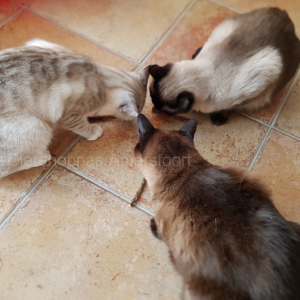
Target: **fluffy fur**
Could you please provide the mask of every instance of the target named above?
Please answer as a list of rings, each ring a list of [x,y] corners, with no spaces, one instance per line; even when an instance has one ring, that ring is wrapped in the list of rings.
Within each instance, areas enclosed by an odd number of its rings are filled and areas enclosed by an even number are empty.
[[[194,147],[193,140],[197,127],[197,121],[191,120],[178,131],[167,131],[155,129],[145,116],[139,115],[138,120],[139,142],[134,151],[140,167],[148,183],[152,194],[152,205],[155,216],[150,225],[154,236],[163,240],[169,248],[171,261],[186,283],[193,299],[210,300],[289,300],[299,299],[300,291],[300,259],[299,255],[300,243],[300,225],[285,220],[272,203],[269,193],[262,184],[237,169],[215,166],[203,159]]]
[[[140,74],[132,72],[127,73],[112,67],[98,64],[84,55],[70,51],[61,46],[41,40],[34,40],[29,42],[23,47],[4,50],[0,52],[0,65],[1,69],[0,80],[0,178],[15,172],[44,164],[51,158],[48,148],[55,127],[60,126],[70,130],[90,140],[94,140],[100,137],[103,131],[99,124],[90,124],[87,119],[88,116],[96,115],[103,109],[119,118],[126,120],[133,120],[136,113],[141,111],[145,103],[147,79],[149,74],[147,68]]]
[[[211,113],[212,122],[217,125],[221,125],[227,121],[231,110],[255,110],[263,107],[270,103],[278,93],[293,77],[300,63],[300,43],[295,33],[294,26],[286,12],[276,8],[263,8],[246,14],[235,16],[225,20],[215,29],[205,45],[195,53],[194,60],[186,60],[161,67],[154,65],[150,67],[150,73],[154,79],[151,85],[150,90],[153,103],[157,109],[170,114],[187,113],[192,110],[200,111],[204,113]]]

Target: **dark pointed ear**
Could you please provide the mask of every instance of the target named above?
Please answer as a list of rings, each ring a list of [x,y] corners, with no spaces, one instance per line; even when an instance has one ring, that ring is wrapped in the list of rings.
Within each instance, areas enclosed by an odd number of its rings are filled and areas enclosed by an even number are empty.
[[[188,113],[191,109],[194,102],[194,97],[192,93],[188,92],[181,92],[177,97],[177,113]]]
[[[153,132],[154,134],[155,129],[145,115],[141,114],[139,114],[137,119],[138,135],[139,141],[143,140],[147,137],[149,137]]]
[[[194,136],[196,132],[198,123],[195,119],[191,119],[193,120],[190,120],[183,126],[178,130],[183,133],[185,133],[183,134],[192,140],[194,139]]]
[[[149,72],[152,77],[157,80],[158,80],[166,76],[169,72],[172,66],[172,64],[168,64],[162,67],[161,67],[157,65],[151,65],[149,68]]]

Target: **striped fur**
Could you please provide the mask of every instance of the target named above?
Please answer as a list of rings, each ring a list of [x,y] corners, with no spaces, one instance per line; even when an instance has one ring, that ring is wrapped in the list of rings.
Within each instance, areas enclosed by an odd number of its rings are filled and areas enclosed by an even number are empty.
[[[82,54],[76,53],[66,49],[61,46],[41,40],[34,40],[21,47],[0,51],[0,178],[20,170],[26,169],[44,164],[51,158],[48,148],[55,127],[60,126],[70,130],[90,140],[94,140],[102,136],[102,128],[97,124],[90,124],[87,119],[88,116],[97,115],[101,109],[119,118],[126,120],[134,120],[134,112],[141,112],[145,102],[148,74],[146,69],[140,74],[133,72],[124,72],[115,68],[98,64]]]

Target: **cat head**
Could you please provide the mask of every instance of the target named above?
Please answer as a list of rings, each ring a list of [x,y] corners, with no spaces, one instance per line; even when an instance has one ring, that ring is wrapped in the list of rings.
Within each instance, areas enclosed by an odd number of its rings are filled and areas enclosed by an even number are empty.
[[[180,70],[178,67],[178,63],[174,64],[168,64],[162,67],[157,65],[153,65],[149,67],[149,72],[153,79],[150,88],[150,94],[154,105],[157,110],[164,112],[171,115],[180,114],[184,114],[190,112],[194,103],[194,96],[192,92],[187,90],[184,90],[181,77],[186,77]]]
[[[181,168],[187,167],[189,162],[189,157],[191,153],[198,153],[194,146],[194,137],[197,127],[197,120],[191,120],[189,121],[177,131],[171,131],[156,129],[144,115],[140,114],[137,122],[139,143],[135,146],[135,155],[138,166],[150,185],[151,185],[152,177],[158,179],[160,174],[172,173],[176,168],[177,172]]]
[[[107,96],[108,100],[106,104],[104,110],[123,120],[130,121],[136,119],[137,115],[141,112],[144,106],[146,97],[147,89],[147,83],[149,75],[149,66],[143,69],[140,73],[134,72],[122,72],[118,70],[114,73],[113,83],[109,82],[107,90]]]

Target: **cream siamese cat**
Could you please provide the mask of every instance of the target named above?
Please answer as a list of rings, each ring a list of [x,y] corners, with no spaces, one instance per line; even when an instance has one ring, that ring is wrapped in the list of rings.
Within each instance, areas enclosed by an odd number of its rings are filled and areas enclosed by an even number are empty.
[[[51,158],[48,148],[55,127],[60,126],[73,131],[89,140],[96,140],[101,136],[103,131],[99,124],[89,124],[87,117],[98,114],[101,109],[124,120],[130,120],[134,118],[137,112],[141,112],[145,102],[148,74],[148,68],[144,69],[141,74],[126,72],[94,62],[89,58],[81,54],[70,51],[58,45],[41,40],[34,40],[27,43],[25,47],[7,49],[0,52],[0,178],[21,170],[42,165]]]
[[[151,85],[150,90],[153,103],[156,109],[169,114],[184,114],[193,110],[211,114],[212,124],[221,125],[226,122],[232,110],[256,110],[269,104],[291,79],[294,75],[299,65],[300,59],[300,43],[295,33],[294,26],[286,12],[276,8],[264,8],[245,14],[239,15],[226,19],[215,29],[202,49],[198,49],[194,55],[194,59],[168,64],[163,67],[152,65],[149,70],[154,79]]]

